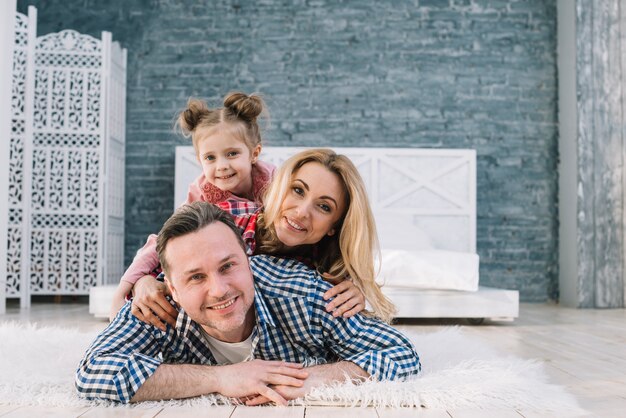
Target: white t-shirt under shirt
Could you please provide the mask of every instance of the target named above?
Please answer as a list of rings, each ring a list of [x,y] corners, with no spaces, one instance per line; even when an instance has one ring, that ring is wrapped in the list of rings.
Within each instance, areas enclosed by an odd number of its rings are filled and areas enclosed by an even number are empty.
[[[218,340],[211,336],[201,327],[200,328],[210,350],[218,364],[234,364],[246,361],[252,358],[252,334],[244,341],[236,343],[229,343]]]

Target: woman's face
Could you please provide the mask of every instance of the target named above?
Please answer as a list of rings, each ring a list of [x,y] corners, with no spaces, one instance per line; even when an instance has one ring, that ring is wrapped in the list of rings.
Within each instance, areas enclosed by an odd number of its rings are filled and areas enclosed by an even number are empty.
[[[274,225],[278,238],[285,246],[292,247],[307,244],[315,244],[327,235],[331,236],[339,232],[335,230],[335,225],[343,217],[346,210],[346,197],[342,181],[336,174],[317,162],[310,162],[305,164],[292,174],[290,187],[280,209],[280,214]]]

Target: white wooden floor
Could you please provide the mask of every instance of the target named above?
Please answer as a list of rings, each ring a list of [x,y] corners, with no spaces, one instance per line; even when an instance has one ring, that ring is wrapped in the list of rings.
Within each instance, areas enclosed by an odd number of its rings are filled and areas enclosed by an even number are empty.
[[[399,328],[435,331],[446,325],[457,324],[464,326],[466,331],[487,341],[497,348],[523,358],[531,358],[543,360],[552,381],[568,388],[577,398],[590,417],[626,417],[626,310],[578,310],[543,304],[522,304],[520,318],[512,323],[490,323],[480,326],[465,326],[463,321],[445,320],[414,320],[400,324]],[[266,416],[286,418],[295,417],[353,417],[358,414],[359,418],[426,417],[464,418],[481,417],[521,417],[534,418],[542,415],[525,411],[507,410],[450,410],[351,408],[329,407],[257,408],[235,407],[217,407],[197,409],[183,408],[139,408],[131,409],[95,408],[63,409],[3,406],[0,399],[0,417],[145,417],[197,417],[205,416],[229,418],[248,417],[260,418]],[[0,315],[0,321],[8,320],[91,329],[101,329],[107,324],[88,315],[86,304],[34,304],[30,310],[21,310],[14,304],[8,304],[6,315]],[[553,414],[548,416],[567,416],[564,414]]]

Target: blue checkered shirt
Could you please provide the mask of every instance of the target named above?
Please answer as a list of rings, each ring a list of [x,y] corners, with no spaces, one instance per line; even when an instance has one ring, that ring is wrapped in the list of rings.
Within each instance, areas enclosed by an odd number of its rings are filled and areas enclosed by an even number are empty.
[[[256,325],[253,330],[252,349],[254,359],[281,360],[305,364],[317,364],[342,360],[353,362],[378,380],[402,379],[418,373],[421,367],[418,355],[408,338],[392,327],[379,320],[358,314],[350,318],[335,318],[324,309],[327,303],[322,296],[331,286],[315,272],[296,260],[260,255],[249,258],[255,282]],[[169,326],[163,331],[137,320],[130,312],[130,302],[127,302],[110,325],[97,337],[86,353],[77,370],[75,381],[79,395],[89,399],[105,399],[128,403],[139,388],[162,363],[174,364],[181,363],[213,365],[217,364],[202,335],[199,325],[180,309],[175,329]]]

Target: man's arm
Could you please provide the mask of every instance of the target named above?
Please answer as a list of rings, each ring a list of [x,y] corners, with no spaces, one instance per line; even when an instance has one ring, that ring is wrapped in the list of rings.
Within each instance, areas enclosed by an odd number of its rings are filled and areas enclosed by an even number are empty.
[[[418,354],[410,340],[396,329],[380,320],[359,314],[349,318],[335,318],[325,309],[327,302],[321,297],[330,286],[320,279],[317,283],[319,288],[310,295],[310,302],[312,306],[311,328],[323,335],[322,340],[327,348],[342,360],[354,363],[376,380],[394,380],[403,379],[416,374],[421,370],[421,366]]]
[[[129,401],[137,390],[149,376],[153,374],[160,364],[162,340],[166,335],[155,328],[136,319],[130,312],[130,301],[123,306],[118,314],[105,330],[100,333],[87,351],[76,372],[75,383],[79,396],[89,399],[102,399],[125,403]],[[174,332],[170,328],[168,332]]]
[[[271,389],[270,385],[302,386],[309,373],[298,364],[259,360],[228,366],[219,366],[180,364],[162,364],[163,355],[171,361],[179,357],[182,364],[187,359],[183,351],[183,342],[177,339],[172,328],[168,327],[165,333],[136,319],[130,312],[129,301],[112,322],[96,339],[83,358],[76,373],[75,384],[80,396],[90,399],[102,399],[125,403],[146,400],[156,400],[191,397],[214,392],[236,397],[262,394],[278,404],[285,404],[286,400]],[[167,344],[171,353],[163,353],[163,347]]]
[[[409,339],[397,330],[382,321],[359,314],[349,318],[334,318],[325,308],[326,304],[321,295],[331,286],[323,282],[321,290],[313,292],[311,299],[312,305],[309,328],[313,334],[322,335],[321,340],[328,350],[334,353],[342,361],[305,368],[310,374],[302,387],[293,387],[277,386],[272,388],[287,400],[303,397],[310,392],[313,388],[347,380],[354,381],[363,381],[371,377],[377,380],[389,380],[402,379],[418,373],[421,368],[419,357]],[[257,396],[245,402],[249,406],[261,405],[273,401],[264,396]]]
[[[351,381],[362,382],[369,378],[370,374],[354,363],[347,361],[339,361],[339,362],[324,364],[308,367],[305,369],[309,374],[302,387],[296,387],[278,386],[273,389],[288,399],[293,399],[304,396],[316,387],[323,386],[338,382]]]
[[[130,402],[136,402],[152,400],[177,399],[199,396],[210,393],[219,393],[225,396],[236,398],[255,396],[261,396],[280,405],[286,405],[288,400],[269,386],[281,387],[288,391],[303,387],[309,373],[298,364],[275,361],[254,360],[249,362],[220,366],[215,366],[184,364],[163,364],[158,367],[153,375],[146,380],[132,398]]]
[[[322,296],[332,287],[317,272],[294,260],[259,255],[251,258],[250,264],[253,271],[257,288],[271,296],[266,299],[271,310],[281,323],[285,333],[293,345],[310,346],[309,355],[316,357],[323,356],[328,362],[336,359],[353,362],[377,380],[389,380],[402,379],[418,373],[420,369],[419,357],[411,341],[397,330],[380,320],[359,314],[349,318],[335,317],[326,310],[328,303]]]

